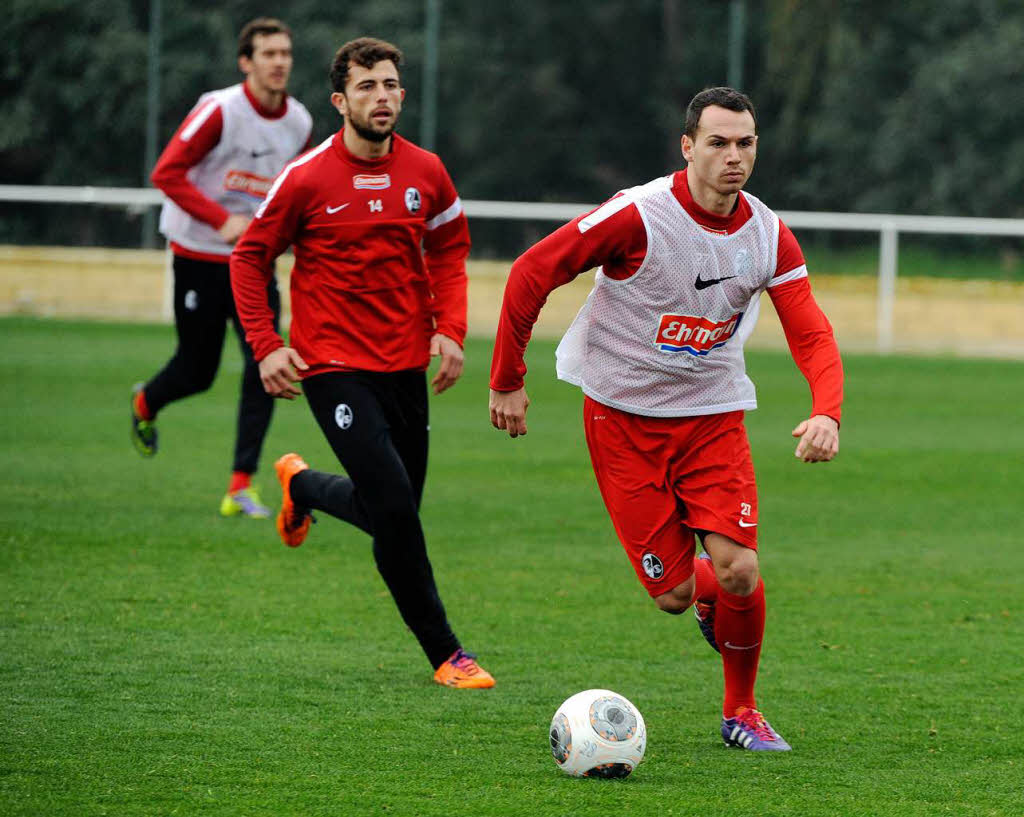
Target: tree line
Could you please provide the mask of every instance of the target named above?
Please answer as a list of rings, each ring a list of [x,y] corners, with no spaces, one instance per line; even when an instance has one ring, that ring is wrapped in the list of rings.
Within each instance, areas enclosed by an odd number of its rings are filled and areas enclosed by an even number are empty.
[[[1020,55],[1024,53],[1024,6],[1017,0],[904,0],[748,0],[743,55],[744,87],[758,107],[760,147],[750,190],[778,209],[1021,217],[1024,212],[1024,112]],[[584,6],[547,0],[442,0],[437,145],[464,198],[592,202],[681,166],[678,143],[686,103],[697,90],[726,82],[730,4],[724,0],[593,0]],[[0,174],[4,183],[139,186],[147,184],[144,151],[149,2],[141,0],[13,0],[0,23],[5,49],[0,80],[5,113],[0,119]],[[298,0],[275,12],[264,4],[231,0],[213,5],[162,0],[160,148],[203,91],[236,83],[236,34],[243,22],[260,14],[279,13],[294,30],[295,64],[290,90],[315,114],[315,139],[327,137],[340,123],[328,100],[327,67],[336,48],[351,37],[369,34],[394,41],[408,56],[402,79],[408,94],[399,131],[419,140],[425,13],[423,0],[365,0],[342,5]],[[69,242],[138,243],[138,223],[120,213],[82,213],[89,209],[5,205],[0,211],[0,241],[44,241],[78,230]],[[509,252],[507,225],[491,225],[477,234],[477,245]]]

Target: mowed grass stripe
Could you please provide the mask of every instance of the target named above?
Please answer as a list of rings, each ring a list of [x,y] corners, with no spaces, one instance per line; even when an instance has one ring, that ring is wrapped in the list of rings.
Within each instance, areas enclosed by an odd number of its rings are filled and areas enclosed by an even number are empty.
[[[325,516],[297,551],[281,546],[271,524],[216,515],[229,470],[239,363],[233,341],[225,345],[223,369],[212,391],[167,409],[159,420],[162,450],[152,462],[140,459],[127,441],[128,387],[160,366],[174,345],[171,328],[4,319],[0,440],[0,800],[5,814],[485,814],[1019,815],[1024,742],[1011,713],[1024,683],[1019,518],[1024,436],[1019,419],[1024,390],[1019,362],[849,357],[842,454],[834,464],[808,466],[795,461],[789,432],[810,405],[806,385],[785,354],[750,353],[747,360],[763,407],[747,417],[760,485],[761,556],[770,607],[759,692],[762,708],[796,750],[779,758],[724,750],[717,735],[722,669],[689,617],[659,614],[635,580],[602,508],[582,442],[579,392],[554,380],[550,342],[530,349],[530,435],[513,442],[488,426],[486,404],[490,343],[471,341],[463,382],[432,402],[431,463],[423,514],[435,570],[455,630],[499,680],[496,690],[461,693],[438,688],[376,573],[367,537]],[[616,688],[640,706],[651,732],[646,762],[626,781],[575,781],[558,773],[547,750],[547,722],[562,699],[587,686]],[[260,476],[266,498],[277,504],[272,458],[293,449],[321,468],[337,467],[305,405],[279,404]]]

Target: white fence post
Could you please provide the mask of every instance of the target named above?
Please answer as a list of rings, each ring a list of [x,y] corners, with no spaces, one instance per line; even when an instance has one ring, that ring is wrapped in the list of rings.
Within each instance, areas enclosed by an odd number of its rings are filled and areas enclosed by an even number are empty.
[[[877,309],[877,339],[878,351],[883,354],[892,353],[894,338],[894,310],[898,249],[898,233],[894,223],[888,222],[883,225],[880,231],[880,252]]]
[[[173,322],[174,316],[174,288],[173,255],[168,244],[165,249],[164,254],[163,294],[161,308],[161,316],[164,322],[169,323]]]

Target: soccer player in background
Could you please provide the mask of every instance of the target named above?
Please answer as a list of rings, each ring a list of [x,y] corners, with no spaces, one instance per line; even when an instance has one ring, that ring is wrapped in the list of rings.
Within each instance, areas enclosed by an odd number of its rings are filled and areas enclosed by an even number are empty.
[[[721,735],[727,745],[755,751],[783,751],[791,748],[759,712],[754,692],[765,622],[765,598],[757,557],[758,502],[751,455],[743,421],[745,411],[756,408],[755,388],[746,374],[742,347],[756,321],[761,293],[767,291],[778,313],[793,357],[811,386],[811,415],[795,427],[796,457],[805,462],[828,462],[838,453],[843,371],[832,328],[813,298],[802,253],[794,235],[762,201],[742,191],[756,158],[757,136],[754,106],[744,94],[729,88],[710,88],[696,95],[688,106],[681,144],[686,169],[621,192],[595,210],[568,223],[529,249],[514,263],[505,292],[492,363],[490,405],[491,423],[514,438],[527,432],[524,350],[547,294],[589,268],[598,267],[593,290],[557,349],[557,376],[582,388],[585,435],[598,485],[616,531],[638,577],[661,610],[678,615],[693,604],[700,630],[713,648],[721,652],[725,686]],[[697,558],[695,537],[700,537],[705,552]]]
[[[441,359],[431,383],[436,394],[447,390],[461,376],[466,325],[466,259],[470,246],[468,226],[458,195],[440,158],[394,133],[404,98],[399,72],[403,55],[394,45],[372,38],[359,38],[340,47],[331,68],[332,103],[345,120],[341,130],[283,170],[231,256],[231,277],[238,309],[268,394],[292,400],[302,391],[327,440],[348,476],[313,470],[295,453],[285,454],[275,464],[284,495],[276,526],[285,544],[296,548],[307,536],[313,510],[321,510],[372,535],[375,563],[404,619],[431,663],[437,683],[458,688],[492,688],[495,680],[462,647],[449,625],[434,579],[419,514],[427,463],[429,421],[425,371],[433,355]],[[291,244],[296,260],[291,279],[291,345],[286,345],[275,329],[266,290],[274,259]]]
[[[285,93],[293,61],[291,31],[281,20],[259,17],[245,25],[239,36],[238,65],[245,77],[244,83],[203,94],[164,150],[151,175],[152,182],[168,196],[161,213],[160,228],[169,241],[173,255],[175,324],[178,342],[174,355],[149,382],[135,386],[132,397],[131,438],[140,454],[149,458],[157,452],[156,416],[167,404],[209,389],[218,370],[228,320],[233,322],[244,358],[237,422],[233,469],[219,510],[223,516],[270,517],[252,483],[273,411],[273,399],[263,391],[256,362],[242,332],[232,298],[228,262],[232,248],[281,169],[309,144],[312,122],[306,107]],[[267,283],[267,294],[276,322],[280,309],[276,282],[272,276]]]

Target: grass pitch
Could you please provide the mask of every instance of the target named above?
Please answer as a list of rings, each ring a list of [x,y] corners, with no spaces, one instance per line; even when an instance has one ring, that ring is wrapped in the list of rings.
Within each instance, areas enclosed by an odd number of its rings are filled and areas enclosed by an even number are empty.
[[[0,458],[0,801],[4,815],[609,815],[1017,815],[1024,811],[1024,737],[1016,715],[1024,682],[1024,558],[1020,530],[1024,443],[1024,372],[1021,363],[850,357],[841,456],[828,466],[795,461],[789,432],[809,406],[806,386],[787,355],[749,354],[762,408],[747,417],[761,491],[761,553],[770,611],[759,686],[760,706],[796,751],[772,757],[725,750],[718,737],[721,667],[688,614],[677,619],[657,612],[634,577],[601,505],[582,440],[579,393],[552,377],[552,344],[532,346],[530,434],[515,442],[489,427],[485,407],[489,343],[470,342],[464,381],[432,403],[432,456],[423,513],[435,572],[455,630],[499,681],[494,691],[452,691],[438,687],[375,571],[367,537],[325,516],[297,551],[282,547],[270,522],[219,518],[217,509],[228,475],[239,362],[236,347],[227,345],[221,375],[211,392],[168,408],[160,418],[161,451],[153,461],[140,460],[127,439],[128,387],[160,366],[174,345],[171,328],[7,319],[0,322]],[[616,689],[639,705],[649,727],[648,757],[626,781],[575,780],[558,773],[547,749],[547,722],[562,699],[588,686]],[[304,403],[278,405],[260,480],[272,505],[279,498],[270,463],[284,450],[297,450],[318,468],[337,467]]]

